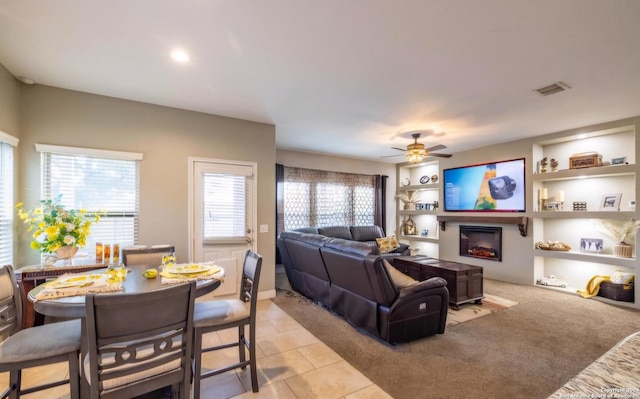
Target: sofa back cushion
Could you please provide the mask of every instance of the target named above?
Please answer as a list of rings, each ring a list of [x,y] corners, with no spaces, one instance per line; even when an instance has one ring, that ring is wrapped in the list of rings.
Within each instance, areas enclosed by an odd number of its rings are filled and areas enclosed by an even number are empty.
[[[318,227],[318,233],[328,237],[340,238],[348,240],[353,240],[350,230],[348,226],[330,226],[326,227]]]
[[[381,227],[376,225],[372,225],[368,226],[350,226],[350,231],[354,241],[374,241],[378,238],[384,237],[384,233]]]
[[[318,234],[318,229],[315,227],[300,227],[302,228],[293,229],[293,231],[304,233],[313,234]]]

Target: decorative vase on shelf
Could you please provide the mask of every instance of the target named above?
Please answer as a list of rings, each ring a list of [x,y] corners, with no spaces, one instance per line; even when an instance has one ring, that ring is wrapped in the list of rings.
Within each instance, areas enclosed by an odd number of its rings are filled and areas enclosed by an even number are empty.
[[[614,246],[614,251],[615,255],[619,257],[630,258],[632,257],[633,248],[632,245],[622,242],[620,242]]]

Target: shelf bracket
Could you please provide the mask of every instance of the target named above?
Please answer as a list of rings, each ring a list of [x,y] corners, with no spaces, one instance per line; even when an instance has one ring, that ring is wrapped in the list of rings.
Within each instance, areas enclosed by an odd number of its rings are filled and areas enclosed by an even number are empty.
[[[522,237],[526,237],[528,229],[528,217],[498,217],[476,216],[438,216],[437,219],[441,231],[446,231],[446,221],[455,222],[472,222],[483,223],[506,224],[516,224]]]

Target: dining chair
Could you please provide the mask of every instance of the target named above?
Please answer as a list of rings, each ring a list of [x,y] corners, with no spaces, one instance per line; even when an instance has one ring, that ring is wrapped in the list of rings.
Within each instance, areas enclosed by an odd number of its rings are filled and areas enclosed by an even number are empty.
[[[262,257],[249,249],[246,254],[244,259],[240,293],[240,299],[215,300],[196,302],[194,312],[194,399],[199,399],[201,379],[220,374],[237,368],[246,369],[246,365],[250,365],[252,392],[259,392],[256,367],[255,342],[256,309],[262,261]],[[202,372],[202,354],[204,353],[238,346],[239,350],[239,361],[217,369]],[[203,335],[210,332],[223,330],[230,328],[238,328],[238,337],[237,341],[216,346],[203,347]],[[246,326],[249,326],[249,338],[246,337]],[[249,353],[249,358],[246,357],[246,349]]]
[[[152,267],[161,266],[163,254],[175,252],[174,246],[168,245],[155,245],[157,246],[143,247],[131,247],[122,249],[121,254],[123,263],[125,266],[136,265],[142,265]]]
[[[20,396],[67,384],[70,384],[70,399],[79,399],[79,356],[81,344],[81,323],[79,319],[48,324],[22,329],[22,300],[11,265],[0,266],[0,335],[3,339],[0,343],[0,372],[9,372],[9,386],[2,394],[2,398],[18,399]],[[22,371],[29,368],[52,364],[61,362],[68,362],[69,378],[26,388],[22,388]]]
[[[88,384],[91,399],[130,398],[158,390],[168,386],[172,386],[172,397],[185,399],[190,396],[191,360],[193,332],[193,313],[196,290],[195,281],[188,284],[177,284],[153,291],[120,295],[92,294],[86,296],[86,322],[88,349],[82,361],[84,383]]]

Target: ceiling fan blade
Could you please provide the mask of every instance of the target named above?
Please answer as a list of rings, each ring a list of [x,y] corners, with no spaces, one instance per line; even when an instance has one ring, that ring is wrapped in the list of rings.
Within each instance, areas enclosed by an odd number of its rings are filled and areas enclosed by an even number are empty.
[[[394,157],[403,156],[405,155],[403,154],[396,154],[398,155],[393,155],[381,156],[380,158]]]
[[[448,154],[432,153],[431,153],[429,152],[426,156],[440,157],[445,158],[449,158],[453,155],[452,154]]]
[[[393,149],[399,150],[405,152],[406,150],[406,149],[395,147],[390,147]]]
[[[441,145],[437,145],[429,148],[424,149],[428,152],[435,151],[447,148],[445,145],[439,144]]]

